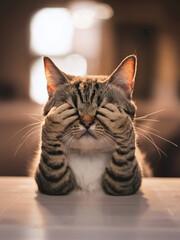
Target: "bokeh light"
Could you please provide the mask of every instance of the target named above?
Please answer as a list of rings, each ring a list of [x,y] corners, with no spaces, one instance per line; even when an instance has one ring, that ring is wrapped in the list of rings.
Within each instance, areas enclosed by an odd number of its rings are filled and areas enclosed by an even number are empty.
[[[74,11],[72,17],[73,23],[76,28],[78,28],[83,29],[88,28],[92,26],[95,20],[95,12],[93,10],[84,8],[80,8],[80,9]]]
[[[71,50],[72,46],[73,31],[74,31],[70,13],[67,9],[63,8],[44,8],[36,13],[32,18],[30,26],[30,35],[31,37],[30,42],[30,46],[32,51],[37,54],[44,55],[56,55],[60,54],[60,55],[68,53]]]

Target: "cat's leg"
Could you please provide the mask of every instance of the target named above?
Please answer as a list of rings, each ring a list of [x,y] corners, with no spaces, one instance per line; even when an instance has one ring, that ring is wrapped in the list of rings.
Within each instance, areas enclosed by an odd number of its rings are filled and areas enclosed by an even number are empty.
[[[68,164],[63,151],[63,144],[60,139],[60,135],[64,134],[64,130],[79,117],[75,115],[76,109],[70,109],[70,106],[68,104],[64,104],[59,107],[51,109],[46,118],[42,127],[42,134],[41,153],[39,165],[36,171],[35,178],[39,189],[42,193],[54,195],[63,195],[68,193],[75,188],[75,179],[72,171]]]
[[[108,104],[98,110],[97,117],[99,120],[113,135],[116,143],[115,150],[112,155],[112,159],[110,161],[107,166],[104,174],[102,178],[102,186],[105,192],[112,195],[127,195],[135,193],[139,188],[141,184],[141,169],[135,155],[135,135],[132,121],[129,117],[124,111],[120,112],[117,107],[112,104]]]

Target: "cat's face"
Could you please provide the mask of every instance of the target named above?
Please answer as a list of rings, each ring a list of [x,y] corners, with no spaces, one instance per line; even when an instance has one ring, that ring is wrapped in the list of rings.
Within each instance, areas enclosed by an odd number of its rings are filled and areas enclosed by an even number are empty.
[[[99,108],[108,103],[111,103],[118,107],[119,110],[125,112],[132,120],[135,113],[135,106],[131,100],[131,95],[134,83],[134,78],[136,69],[136,59],[134,56],[130,56],[116,69],[114,73],[109,76],[84,76],[86,77],[72,76],[68,75],[60,71],[49,58],[45,58],[45,68],[48,86],[49,99],[44,109],[44,115],[47,115],[50,110],[53,106],[57,107],[67,102],[72,108],[76,109],[77,120],[70,125],[67,130],[67,134],[70,133],[74,137],[71,146],[72,148],[91,149],[111,149],[113,140],[110,133],[108,134],[103,123],[99,121],[96,117]]]

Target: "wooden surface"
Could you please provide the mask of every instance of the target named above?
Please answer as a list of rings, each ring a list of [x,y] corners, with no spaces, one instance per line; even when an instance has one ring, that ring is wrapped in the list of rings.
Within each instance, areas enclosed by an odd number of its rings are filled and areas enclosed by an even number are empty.
[[[33,179],[25,177],[0,177],[0,239],[4,240],[9,239],[16,240],[39,240],[44,239],[49,240],[58,239],[62,240],[65,239],[82,240],[91,239],[96,240],[101,239],[105,240],[124,239],[140,239],[144,240],[149,239],[153,239],[173,240],[180,239],[180,179],[164,179],[160,178],[144,179],[141,189],[137,194],[131,196],[121,197],[116,197],[98,194],[94,195],[85,195],[75,192],[67,196],[49,196],[38,193]]]

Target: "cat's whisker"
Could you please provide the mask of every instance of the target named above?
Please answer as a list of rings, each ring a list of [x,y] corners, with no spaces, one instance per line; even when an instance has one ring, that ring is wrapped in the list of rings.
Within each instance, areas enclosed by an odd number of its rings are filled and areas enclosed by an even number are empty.
[[[67,155],[67,146],[70,139],[70,137],[67,142],[66,140],[66,143],[64,145],[64,154]]]
[[[115,149],[115,146],[114,143],[112,142],[110,140],[106,138],[106,136],[102,136],[102,137],[107,142],[108,150],[111,150],[111,148]],[[110,141],[110,142],[109,142]],[[110,144],[109,144],[110,143]]]
[[[113,141],[116,141],[116,137],[115,139],[114,135],[111,134],[113,133],[108,130],[105,130],[105,134],[109,136]]]
[[[116,139],[113,133],[113,136],[112,133],[109,131],[108,133],[105,129],[105,132],[109,137],[115,141],[116,141]]]
[[[40,126],[34,126],[34,127],[27,131],[23,137],[22,136],[23,139],[31,132],[37,128],[39,128],[39,131],[40,129],[41,131]]]
[[[29,134],[22,142],[17,148],[14,154],[14,159],[22,146],[30,136],[40,131],[40,129],[37,130]]]
[[[112,143],[108,140],[107,139],[105,136],[101,135],[97,136],[101,139],[102,139],[106,142],[106,146],[105,144],[107,150],[110,150],[112,147]]]
[[[80,131],[79,129],[77,130],[72,131],[72,134],[76,134],[81,132]]]
[[[136,120],[139,119],[143,119],[156,114],[163,111],[168,110],[166,109],[160,109],[162,110],[158,110],[148,114],[135,118]]]
[[[63,140],[70,136],[71,136],[71,132],[66,132],[68,133],[64,133],[62,137],[59,137],[60,140]]]
[[[37,114],[39,113],[25,113],[28,115],[34,115],[42,117],[42,114],[41,113]]]
[[[74,138],[72,135],[68,140],[65,145],[65,147],[64,151],[66,156],[68,155],[68,151],[71,144],[74,139]]]
[[[71,145],[75,139],[72,135],[72,138],[68,145],[67,152],[67,154]]]
[[[65,134],[61,137],[60,138],[61,140],[69,136],[70,135],[72,134],[69,132]]]
[[[71,131],[65,134],[64,135],[62,138],[63,140],[64,136],[66,138],[70,136],[72,136],[72,132]]]
[[[37,117],[32,116],[29,114],[22,114],[34,120],[38,121],[42,121],[43,119],[44,118],[40,115],[39,114],[40,118],[35,118]],[[34,115],[35,115],[35,114],[34,113]]]
[[[97,131],[99,131],[103,133],[104,134],[105,132],[107,136],[108,135],[113,141],[116,141],[116,138],[115,138],[113,133],[107,129],[103,128],[103,129],[100,128],[99,130],[97,127]]]
[[[145,133],[146,134],[138,133],[147,139],[152,145],[153,143],[153,145],[156,149],[158,151],[159,157],[160,155],[161,157],[160,152],[165,156],[167,157],[166,153],[158,147],[153,139],[149,134],[142,130],[143,129],[138,128],[139,130]]]
[[[153,119],[149,118],[151,119],[143,118],[145,119],[141,118],[143,119],[139,118],[134,118],[135,121],[144,121],[155,122],[159,123],[160,121],[156,119]]]
[[[152,141],[151,144],[153,141],[154,145],[156,145],[157,150],[159,148],[150,134],[148,134],[145,130],[138,127],[136,127],[136,129],[142,131],[145,135],[143,136],[146,136],[147,134],[148,138]]]
[[[115,145],[116,145],[112,139],[107,136],[102,136],[107,138],[108,138],[108,139],[113,147],[115,147]]]
[[[147,131],[140,128],[136,128],[138,129],[145,133],[153,142],[160,151],[167,157],[167,156],[156,144],[154,140],[150,134],[150,133],[147,132]]]
[[[155,145],[153,141],[150,141],[152,140],[148,138],[145,134],[139,133],[139,135],[143,136],[145,138],[154,146],[157,151],[159,155],[160,158],[161,156],[161,151],[163,151],[159,149],[156,144]],[[167,155],[163,153],[165,156]]]
[[[114,148],[115,144],[115,143],[111,137],[105,133],[98,131],[96,131],[96,135],[97,133],[98,135],[103,137],[104,139],[105,137],[109,139],[108,140]]]
[[[112,132],[107,129],[98,129],[97,127],[97,131],[99,131],[103,133],[105,132],[107,134],[113,139],[115,140],[115,138],[112,134]]]
[[[42,122],[42,119],[39,119],[31,116],[27,116],[30,118],[37,121]]]
[[[65,145],[66,143],[69,139],[71,136],[71,134],[67,135],[69,136],[63,136],[65,137],[61,138],[61,140]]]
[[[146,133],[152,134],[152,135],[161,139],[175,146],[176,147],[178,147],[178,145],[171,141],[165,138],[158,135],[147,130],[143,130],[147,132]]]
[[[69,147],[67,146],[71,144],[71,141],[74,137],[71,132],[69,132],[65,134],[61,139],[64,143],[65,153],[67,154]]]
[[[30,127],[35,125],[39,125],[40,127],[40,122],[35,122],[37,123],[32,123],[22,128],[12,135],[8,140],[8,143],[10,141],[16,136],[24,130]]]
[[[41,118],[43,118],[42,114],[32,113],[21,113],[23,114],[18,114],[18,116],[37,116]]]
[[[161,132],[149,126],[137,123],[136,124],[136,125],[142,127],[147,128],[155,132],[159,133]]]

